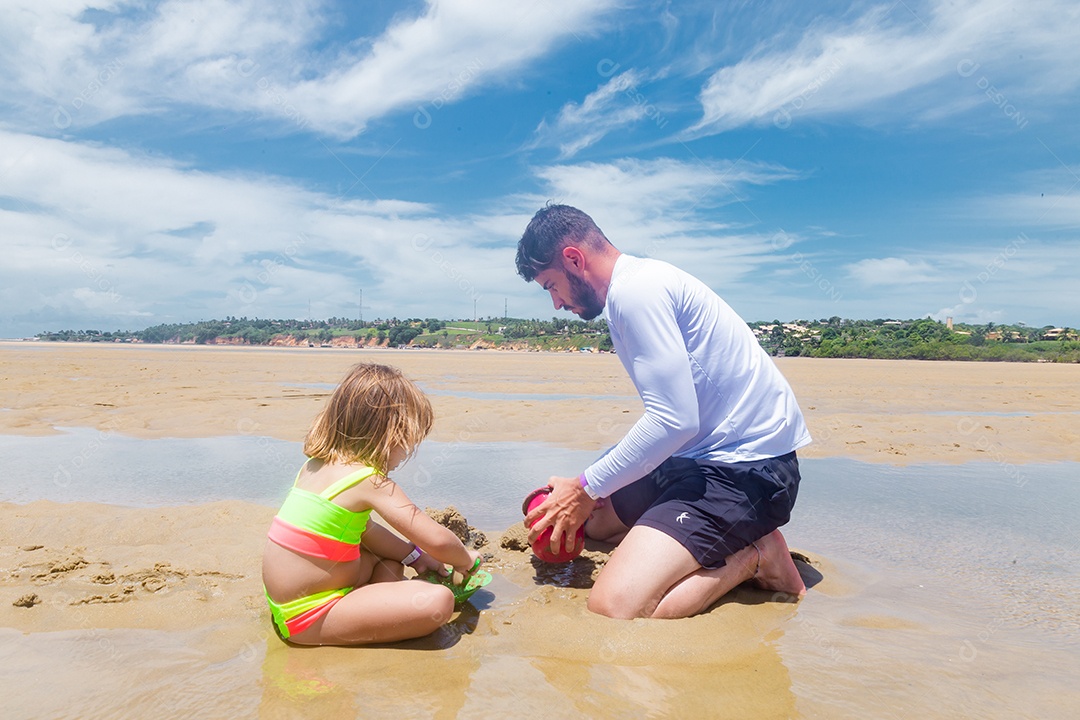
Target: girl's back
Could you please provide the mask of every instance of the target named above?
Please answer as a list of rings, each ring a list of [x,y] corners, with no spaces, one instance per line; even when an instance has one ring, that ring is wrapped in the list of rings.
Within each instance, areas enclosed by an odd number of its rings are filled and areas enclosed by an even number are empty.
[[[362,565],[360,556],[343,560],[334,556],[320,557],[289,548],[268,538],[263,557],[263,582],[269,596],[279,602],[322,591],[361,584],[369,579],[362,576]],[[355,485],[329,499],[322,496],[338,482],[365,468],[345,465],[337,465],[310,461],[300,470],[291,493],[299,490],[310,505],[319,506],[311,498],[317,498],[358,517],[349,518],[342,513],[334,513],[346,521],[354,519],[354,524],[365,524],[371,506],[363,507],[362,494]],[[358,482],[370,482],[372,478],[364,478]]]

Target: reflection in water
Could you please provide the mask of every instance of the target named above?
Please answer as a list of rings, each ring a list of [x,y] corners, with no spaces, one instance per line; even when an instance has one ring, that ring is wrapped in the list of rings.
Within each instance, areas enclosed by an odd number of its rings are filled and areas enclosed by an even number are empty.
[[[593,586],[596,577],[603,565],[603,555],[596,553],[596,557],[591,557],[592,553],[586,552],[571,562],[563,563],[546,563],[533,556],[529,558],[535,574],[534,581],[537,585],[549,585],[567,588],[589,589]]]
[[[338,713],[337,717],[432,717],[436,718],[569,717],[790,717],[795,706],[790,677],[775,643],[793,614],[794,606],[737,601],[712,614],[677,623],[662,621],[615,621],[589,614],[572,590],[547,586],[547,592],[496,605],[480,612],[466,604],[452,623],[434,636],[392,646],[357,648],[293,648],[271,636],[265,643],[260,716],[289,718]]]
[[[683,718],[744,717],[790,717],[794,715],[795,702],[788,673],[774,647],[764,642],[759,650],[748,655],[728,657],[722,638],[716,638],[715,649],[716,662],[705,664],[626,664],[618,662],[587,664],[545,657],[533,657],[528,662],[537,677],[529,686],[544,689],[528,699],[530,707],[542,706],[550,710],[552,717],[660,717]]]
[[[344,682],[339,669],[325,665],[325,654],[308,652],[304,649],[287,646],[275,637],[267,637],[262,667],[262,690],[259,717],[331,717],[346,718],[359,716],[356,705],[357,696],[355,687]]]
[[[266,618],[243,617],[209,629],[185,631],[85,630],[27,635],[11,630],[0,630],[5,693],[4,718],[75,717],[88,720],[132,716],[263,718],[492,718],[534,716],[584,717],[789,717],[794,706],[790,679],[774,643],[786,615],[766,609],[756,627],[747,627],[749,605],[722,614],[675,624],[660,621],[618,622],[590,616],[576,604],[552,598],[541,611],[503,606],[481,614],[467,607],[440,636],[389,647],[350,648],[289,646],[274,635]],[[748,639],[747,630],[762,636]]]
[[[391,646],[371,646],[362,648],[314,647],[289,646],[273,636],[266,641],[259,715],[265,718],[338,718],[371,717],[377,718],[426,717],[448,720],[459,717],[481,657],[475,648],[461,648],[459,641],[474,630],[480,613],[466,605],[454,620],[431,636]]]

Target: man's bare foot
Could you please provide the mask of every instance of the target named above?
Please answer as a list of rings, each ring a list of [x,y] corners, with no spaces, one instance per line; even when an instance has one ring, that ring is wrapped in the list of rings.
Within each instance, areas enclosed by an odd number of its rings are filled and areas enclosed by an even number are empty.
[[[778,529],[754,542],[759,554],[759,560],[757,570],[752,580],[752,584],[763,589],[790,596],[790,599],[800,599],[805,595],[806,589],[798,570],[792,559],[786,541]]]

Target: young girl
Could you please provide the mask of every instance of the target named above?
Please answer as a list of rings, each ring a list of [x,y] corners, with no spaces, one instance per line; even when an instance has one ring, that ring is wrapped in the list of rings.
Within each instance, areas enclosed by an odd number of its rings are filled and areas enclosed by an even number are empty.
[[[305,463],[269,531],[263,558],[263,582],[275,625],[282,637],[293,643],[305,645],[353,645],[401,640],[427,635],[448,621],[454,607],[454,594],[447,586],[416,579],[404,580],[405,565],[422,574],[433,570],[445,578],[448,564],[468,578],[480,568],[480,554],[465,547],[452,532],[421,512],[387,475],[413,453],[432,426],[433,414],[429,401],[417,387],[393,367],[362,363],[352,368],[313,423],[304,443]],[[409,542],[368,519],[373,509]]]

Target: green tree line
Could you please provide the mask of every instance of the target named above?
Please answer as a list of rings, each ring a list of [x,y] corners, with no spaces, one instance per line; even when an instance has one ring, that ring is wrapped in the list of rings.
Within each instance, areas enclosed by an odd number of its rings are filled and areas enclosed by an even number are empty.
[[[292,338],[293,344],[326,345],[341,337],[352,338],[356,343],[395,347],[513,346],[519,348],[554,350],[590,349],[604,351],[613,348],[604,320],[488,318],[480,321],[425,318],[360,320],[341,318],[322,320],[268,319],[227,317],[223,320],[157,325],[137,331],[70,330],[40,333],[39,339],[54,341],[171,343],[207,344],[215,341],[265,346],[276,340]],[[909,320],[851,320],[834,317],[828,319],[760,322],[748,323],[764,349],[774,356],[893,359],[1080,362],[1080,338],[1072,328],[1034,328],[1022,325],[976,325],[957,323],[951,327],[929,318]]]
[[[1052,326],[1034,328],[1023,325],[976,325],[957,323],[952,327],[929,318],[913,320],[848,320],[835,317],[814,321],[799,320],[783,323],[777,320],[750,324],[763,347],[773,355],[842,358],[945,360],[1080,362],[1080,339],[1074,330],[1062,327],[1054,340],[1043,339],[1053,330]]]

